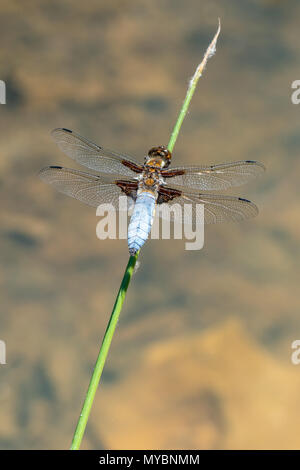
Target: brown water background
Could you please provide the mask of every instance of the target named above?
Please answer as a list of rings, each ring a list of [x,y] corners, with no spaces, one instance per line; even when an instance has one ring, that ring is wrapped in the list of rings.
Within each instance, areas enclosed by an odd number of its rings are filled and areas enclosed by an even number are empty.
[[[300,338],[299,275],[299,245],[300,107],[291,103],[291,83],[300,77],[299,2],[274,0],[183,1],[169,0],[142,2],[136,0],[98,1],[2,1],[0,7],[0,78],[7,84],[7,104],[0,107],[0,339],[7,343],[7,365],[0,365],[0,449],[68,448],[99,347],[128,258],[126,241],[99,241],[94,234],[98,220],[94,210],[55,192],[36,177],[38,169],[51,163],[80,168],[60,152],[48,134],[53,127],[68,127],[104,146],[136,156],[141,161],[149,147],[167,143],[186,90],[187,83],[215,31],[219,15],[223,23],[216,56],[210,61],[200,82],[174,152],[173,165],[215,163],[254,158],[265,164],[268,170],[262,179],[228,193],[252,199],[260,208],[259,217],[244,224],[211,226],[206,229],[204,250],[196,252],[184,250],[184,241],[149,241],[141,251],[139,272],[133,278],[87,429],[83,449],[138,449],[300,448],[300,367],[291,363],[291,342]]]

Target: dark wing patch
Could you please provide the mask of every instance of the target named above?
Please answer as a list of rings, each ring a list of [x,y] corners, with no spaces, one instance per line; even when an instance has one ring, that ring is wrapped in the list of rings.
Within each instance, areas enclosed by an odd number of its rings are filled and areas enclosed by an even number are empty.
[[[161,174],[163,177],[164,178],[169,178],[177,176],[181,176],[185,174],[186,172],[186,170],[182,169],[173,169],[168,170],[161,170]]]
[[[137,173],[141,173],[143,171],[143,167],[134,163],[134,162],[124,159],[123,158],[122,163],[125,167],[130,168],[133,172]]]
[[[182,195],[182,191],[177,190],[172,188],[159,187],[158,192],[157,204],[160,204],[167,203],[173,200],[174,198],[179,197]]]
[[[137,196],[138,184],[138,182],[133,182],[122,180],[116,180],[115,183],[125,194],[125,195],[130,197],[135,200]]]

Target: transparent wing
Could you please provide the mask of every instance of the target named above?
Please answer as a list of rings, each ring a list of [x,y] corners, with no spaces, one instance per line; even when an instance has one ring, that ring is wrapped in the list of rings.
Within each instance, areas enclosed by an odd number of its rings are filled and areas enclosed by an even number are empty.
[[[264,165],[258,162],[249,160],[208,166],[192,166],[188,167],[184,166],[162,171],[162,175],[165,179],[167,185],[189,189],[208,190],[224,190],[232,186],[239,186],[260,175],[265,171]]]
[[[39,175],[42,180],[55,187],[59,192],[63,193],[91,206],[97,207],[99,204],[108,203],[112,204],[118,211],[119,207],[119,197],[122,195],[128,197],[129,208],[136,198],[137,183],[130,181],[118,180],[115,179],[115,175],[103,177],[71,169],[60,167],[47,167],[40,170]],[[125,193],[123,189],[127,189]]]
[[[117,173],[124,176],[135,177],[142,171],[142,167],[132,159],[112,151],[99,146],[93,143],[76,133],[70,130],[62,128],[57,128],[52,131],[51,134],[59,147],[64,153],[82,165],[102,173]]]
[[[185,215],[184,222],[190,225],[194,225],[197,221],[198,225],[202,221],[197,219],[201,217],[201,213],[197,212],[197,204],[204,204],[204,224],[211,224],[229,222],[239,222],[257,215],[258,209],[256,205],[249,200],[237,197],[216,195],[212,194],[191,194],[183,193],[164,204],[164,211],[158,211],[158,215],[164,219],[171,220],[177,223],[182,223],[184,213]],[[185,204],[190,208],[185,210]]]

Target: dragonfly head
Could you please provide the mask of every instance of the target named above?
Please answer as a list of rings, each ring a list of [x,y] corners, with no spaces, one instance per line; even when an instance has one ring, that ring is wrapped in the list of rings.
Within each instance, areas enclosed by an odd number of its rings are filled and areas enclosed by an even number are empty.
[[[148,154],[145,158],[145,163],[146,165],[153,166],[159,168],[167,168],[169,165],[171,161],[171,152],[164,146],[157,146],[159,147],[154,147],[149,150]]]

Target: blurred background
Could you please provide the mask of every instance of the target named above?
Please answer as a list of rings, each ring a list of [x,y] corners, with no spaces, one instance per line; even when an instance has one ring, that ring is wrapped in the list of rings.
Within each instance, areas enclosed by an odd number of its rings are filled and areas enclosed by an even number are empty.
[[[210,60],[196,92],[173,154],[173,165],[218,163],[244,159],[259,159],[268,169],[261,179],[227,193],[252,199],[261,209],[258,217],[245,223],[206,227],[204,248],[198,252],[184,250],[184,241],[149,240],[142,250],[139,269],[132,280],[83,442],[84,449],[184,449],[299,448],[300,392],[300,367],[291,363],[291,342],[300,338],[299,279],[299,200],[300,144],[299,121],[300,106],[291,103],[291,83],[300,77],[299,19],[300,7],[298,0],[234,0],[222,1],[172,0],[60,1],[2,1],[0,9],[0,79],[7,83],[7,104],[0,106],[0,194],[1,206],[0,253],[0,337],[7,345],[7,365],[0,365],[0,449],[63,449],[69,446],[100,344],[128,258],[127,240],[97,240],[95,210],[56,192],[37,178],[39,168],[56,164],[80,168],[60,152],[48,133],[55,127],[68,127],[97,143],[142,159],[149,147],[167,143],[191,77],[216,29],[218,16],[223,22],[216,55]]]

